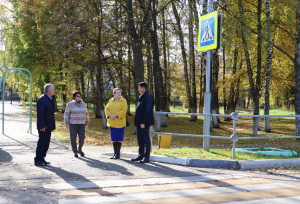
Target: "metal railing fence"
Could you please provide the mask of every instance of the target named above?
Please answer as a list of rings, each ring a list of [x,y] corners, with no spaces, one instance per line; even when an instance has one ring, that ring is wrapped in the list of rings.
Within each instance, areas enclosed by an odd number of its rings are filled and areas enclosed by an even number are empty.
[[[269,118],[275,118],[292,117],[297,118],[295,117],[300,117],[300,115],[240,115],[236,112],[234,112],[230,115],[226,114],[212,114],[190,113],[186,113],[166,112],[162,112],[154,111],[155,118],[156,122],[156,127],[155,132],[151,126],[151,130],[150,128],[151,144],[152,142],[152,138],[155,134],[158,135],[170,135],[174,136],[193,137],[210,138],[231,140],[233,144],[232,149],[232,156],[234,160],[235,158],[235,147],[238,140],[242,140],[263,139],[283,139],[300,138],[300,136],[278,136],[250,137],[239,137],[236,133],[236,123],[239,118],[254,118],[252,117],[264,118],[268,117]],[[230,137],[226,136],[219,136],[203,135],[187,134],[171,133],[165,132],[161,132],[161,116],[165,117],[167,115],[177,115],[200,116],[221,117],[227,117],[232,118],[233,122],[233,133]]]

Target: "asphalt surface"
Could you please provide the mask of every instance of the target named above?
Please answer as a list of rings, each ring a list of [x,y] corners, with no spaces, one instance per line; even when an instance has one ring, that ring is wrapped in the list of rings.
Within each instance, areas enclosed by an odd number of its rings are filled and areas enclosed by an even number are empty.
[[[148,164],[132,163],[128,157],[120,160],[112,160],[104,154],[112,151],[112,147],[96,146],[84,146],[85,157],[74,158],[69,144],[57,141],[53,133],[50,146],[46,160],[52,163],[46,167],[35,167],[33,163],[38,136],[35,123],[33,123],[33,134],[28,134],[29,122],[29,117],[22,107],[5,103],[5,134],[0,135],[0,203],[87,203],[136,202],[177,203],[197,203],[201,200],[205,203],[244,203],[246,197],[247,203],[280,203],[284,202],[295,203],[300,203],[299,190],[300,168],[278,169],[269,169],[246,171],[191,167],[154,162]],[[138,147],[123,148],[124,152],[131,152]],[[214,200],[205,202],[205,196],[213,196]],[[234,195],[237,200],[230,200],[226,195]],[[208,182],[216,182],[209,186],[201,186]],[[285,194],[281,196],[276,192],[281,189]],[[225,187],[217,186],[222,182],[226,181]],[[161,185],[172,185],[167,187],[163,191]],[[248,193],[261,192],[262,196],[258,193],[253,196]],[[253,178],[262,179],[251,183]],[[269,196],[272,192],[280,197]],[[189,186],[196,182],[200,186]],[[97,189],[103,190],[98,193]],[[183,183],[188,186],[181,185]],[[245,193],[240,195],[237,193]]]

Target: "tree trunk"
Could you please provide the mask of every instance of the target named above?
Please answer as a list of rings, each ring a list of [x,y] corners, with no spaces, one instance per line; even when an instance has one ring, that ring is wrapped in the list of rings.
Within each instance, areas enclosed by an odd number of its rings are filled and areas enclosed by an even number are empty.
[[[296,115],[300,115],[300,0],[297,0],[296,9],[296,36],[295,55],[294,63],[295,67],[295,93],[296,91],[295,98],[295,113]],[[296,136],[300,136],[300,117],[296,117]],[[300,139],[296,139],[299,140],[300,140]]]
[[[202,52],[201,55],[201,71],[200,84],[200,88],[201,96],[200,98],[201,100],[199,104],[199,112],[201,113],[205,112],[203,111],[204,107],[204,95],[206,91],[206,62],[207,64],[206,57],[206,52]],[[208,10],[208,0],[203,0],[203,7],[201,15],[202,16],[206,14],[207,14]]]
[[[262,53],[261,55],[262,47],[262,25],[261,21],[262,5],[262,0],[258,0],[257,17],[257,62],[257,66],[256,83],[255,90],[254,104],[254,115],[259,115],[259,95],[261,84],[261,75],[262,57]],[[258,132],[259,129],[260,131],[260,118],[254,118],[253,131],[253,136],[257,136]]]
[[[183,59],[184,69],[184,75],[186,87],[187,96],[189,105],[189,107],[192,107],[191,100],[191,95],[190,82],[188,72],[187,58],[185,50],[184,42],[184,38],[181,26],[180,16],[179,18],[178,12],[175,5],[174,0],[172,3],[172,6],[175,18],[177,23],[178,29],[177,31],[180,42],[180,45]]]
[[[167,107],[167,95],[166,95],[164,83],[163,84],[162,70],[160,66],[159,53],[158,43],[157,32],[157,24],[156,17],[157,13],[156,8],[156,0],[152,0],[152,9],[153,7],[152,14],[153,30],[150,31],[151,36],[153,61],[153,72],[154,76],[155,96],[155,101],[157,101],[155,109],[158,111],[166,111]],[[166,120],[161,120],[161,127],[167,127]]]
[[[199,104],[199,113],[203,113],[204,103],[204,92],[205,92],[203,84],[204,82],[204,62],[203,58],[201,58],[200,67],[200,89]]]
[[[52,97],[54,102],[55,107],[55,111],[58,112],[59,111],[58,108],[56,97],[55,95]]]
[[[163,9],[162,14],[162,23],[163,27],[162,38],[163,49],[164,73],[164,81],[167,98],[167,109],[166,111],[170,112],[170,79],[169,75],[170,71],[168,69],[168,62],[166,40],[166,28],[165,13],[165,9]]]
[[[61,113],[64,113],[65,111],[67,101],[66,92],[66,85],[67,84],[63,83],[61,88],[62,96],[63,104],[62,108]],[[60,63],[59,66],[60,78],[62,82],[64,79],[64,77],[62,69],[62,63]]]
[[[96,110],[95,117],[98,118],[102,118],[102,114],[101,111],[104,110],[103,99],[103,78],[101,64],[101,59],[99,51],[101,49],[100,47],[100,43],[98,43],[97,61],[97,66],[96,83],[97,87],[96,91],[97,95]]]
[[[142,43],[142,38],[143,34],[142,33],[138,34],[136,28],[134,20],[132,4],[132,0],[127,0],[127,15],[128,31],[130,35],[131,39],[132,48],[133,54],[133,58],[134,64],[133,62],[134,70],[134,87],[136,98],[136,103],[138,102],[139,96],[138,90],[137,87],[138,83],[144,81],[144,64],[143,60]]]
[[[237,67],[238,53],[239,52],[238,49],[237,41],[236,40],[234,47],[233,56],[232,73],[231,75],[234,79],[233,83],[230,84],[229,96],[228,105],[228,113],[230,114],[235,111],[236,106],[234,104],[235,94],[236,76]]]
[[[218,92],[217,81],[218,83],[219,65],[219,60],[218,49],[214,50],[212,50],[211,76],[211,113],[214,113],[219,114],[219,107]],[[215,120],[213,117],[213,128],[218,128],[220,127],[218,123],[219,119],[218,117],[215,117]]]
[[[189,3],[189,22],[188,26],[189,34],[189,62],[190,70],[191,90],[191,103],[189,109],[191,114],[192,113],[197,113],[197,104],[196,89],[195,70],[195,62],[194,43],[195,45],[194,38],[194,19],[193,6],[194,0],[189,0],[188,5]],[[197,116],[191,116],[190,122],[196,122],[197,118]]]
[[[258,43],[257,44],[257,68],[256,83],[254,84],[253,74],[252,71],[250,57],[248,47],[248,42],[247,42],[244,30],[245,28],[245,20],[243,12],[243,5],[242,0],[238,0],[240,13],[241,23],[241,32],[244,51],[247,67],[247,71],[249,80],[250,88],[250,93],[252,97],[254,105],[254,115],[259,115],[259,95],[261,79],[261,46],[262,42],[261,27],[261,8],[262,0],[258,0],[257,24],[257,33],[258,31],[257,39]],[[253,120],[253,132],[252,136],[257,136],[257,135],[259,128],[259,118],[254,117]]]
[[[267,49],[266,64],[265,83],[265,100],[264,111],[264,115],[269,115],[270,101],[270,92],[269,94],[270,86],[270,77],[272,61],[272,45],[271,32],[271,28],[270,9],[269,0],[265,0],[265,10],[266,20],[267,38],[266,36],[267,42]],[[270,119],[269,117],[265,117],[264,120],[264,132],[271,132]]]
[[[127,96],[127,100],[128,98],[127,103],[128,106],[127,111],[127,115],[131,115],[130,109],[131,99],[131,90],[130,92],[131,88],[131,48],[129,36],[128,37],[128,55],[127,53],[128,59],[128,68],[127,66],[128,72],[128,85],[127,92],[128,90]]]
[[[223,102],[224,110],[224,114],[229,114],[229,110],[227,108],[226,92],[225,82],[226,76],[226,59],[225,44],[223,47],[223,57],[222,55],[223,59]],[[225,116],[224,121],[230,121],[231,119],[230,117],[226,117]]]
[[[149,39],[147,39],[146,42],[146,57],[147,69],[148,85],[148,92],[152,95],[154,95],[153,86],[154,86],[153,83],[153,69],[152,62],[151,47]]]
[[[233,112],[235,112],[236,108],[239,98],[240,87],[239,89],[241,79],[240,76],[237,76],[236,85],[235,98],[233,104]],[[238,68],[238,70],[241,70],[243,65],[243,58],[241,58]]]
[[[92,97],[91,101],[94,107],[94,115],[96,112],[96,105],[97,101],[95,97],[96,95],[97,97],[96,88],[94,76],[94,66],[91,66],[89,72],[90,70],[90,79],[91,83],[89,84],[91,84],[92,94],[93,97]]]
[[[80,78],[81,92],[82,99],[85,100],[86,93],[85,88],[86,90],[85,86],[84,73],[82,70],[80,73]]]
[[[102,110],[104,110],[103,99],[103,95],[104,91],[103,86],[103,77],[101,63],[101,45],[102,27],[102,20],[103,22],[102,13],[102,4],[100,1],[100,5],[99,9],[95,4],[95,9],[98,16],[102,16],[97,19],[97,30],[98,28],[97,38],[96,43],[97,41],[97,72],[96,76],[97,94],[96,113],[95,112],[96,118],[102,118]]]

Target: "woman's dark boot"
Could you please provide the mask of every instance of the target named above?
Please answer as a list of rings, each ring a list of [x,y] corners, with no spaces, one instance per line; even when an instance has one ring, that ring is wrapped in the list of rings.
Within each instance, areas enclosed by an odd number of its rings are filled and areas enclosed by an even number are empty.
[[[117,142],[113,142],[114,155],[109,159],[115,159],[117,151],[117,147],[118,143]]]
[[[120,159],[120,152],[122,144],[123,143],[119,143],[118,141],[117,146],[117,148],[116,155],[114,159]]]

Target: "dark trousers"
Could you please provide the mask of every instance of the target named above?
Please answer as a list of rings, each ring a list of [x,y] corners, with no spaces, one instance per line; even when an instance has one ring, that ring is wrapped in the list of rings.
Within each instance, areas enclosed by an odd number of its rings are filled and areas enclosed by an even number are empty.
[[[46,156],[47,152],[49,148],[51,136],[51,131],[47,131],[47,130],[44,132],[38,131],[39,135],[39,139],[37,143],[36,154],[35,160],[36,162],[43,161]]]
[[[139,148],[139,156],[140,156],[146,159],[150,159],[150,150],[151,146],[149,134],[149,127],[146,126],[144,129],[140,128],[140,126],[137,126],[137,137]]]
[[[75,153],[79,152],[80,153],[84,144],[85,134],[85,124],[70,124],[70,137],[72,149],[73,152]],[[77,144],[76,140],[77,138],[77,134],[79,138],[79,146],[77,151]]]

